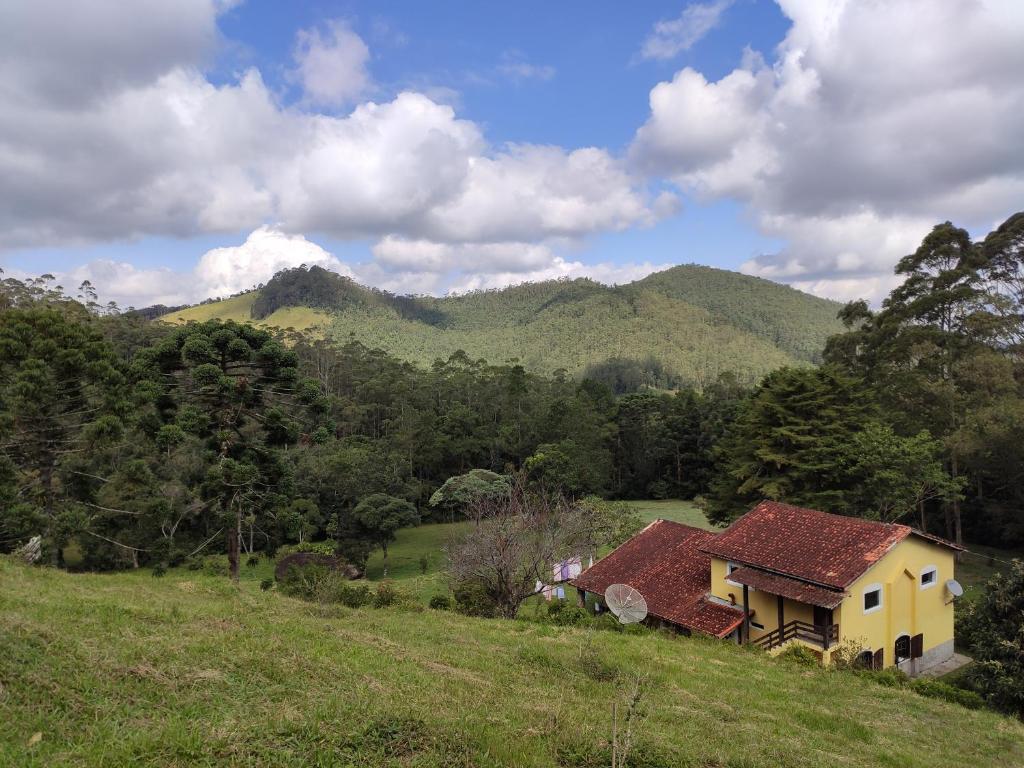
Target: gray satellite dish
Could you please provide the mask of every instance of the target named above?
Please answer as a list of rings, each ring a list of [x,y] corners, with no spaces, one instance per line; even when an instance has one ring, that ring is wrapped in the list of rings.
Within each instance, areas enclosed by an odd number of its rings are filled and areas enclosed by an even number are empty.
[[[950,579],[945,582],[945,588],[954,599],[962,596],[964,591],[962,586],[956,579]]]
[[[646,601],[638,591],[624,584],[612,584],[606,590],[604,595],[606,604],[611,612],[618,617],[620,623],[625,624],[637,623],[643,620],[647,615],[648,610]]]

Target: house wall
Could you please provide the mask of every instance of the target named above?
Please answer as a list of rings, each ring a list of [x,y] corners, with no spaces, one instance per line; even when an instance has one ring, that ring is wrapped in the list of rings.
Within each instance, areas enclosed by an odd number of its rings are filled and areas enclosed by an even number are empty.
[[[750,629],[750,639],[754,641],[778,627],[778,615],[777,596],[751,587],[748,591],[749,606],[753,614],[752,621],[763,625],[763,630],[752,625]],[[743,608],[743,585],[733,585],[727,582],[727,561],[711,557],[711,595],[730,602],[734,597],[737,607]],[[810,623],[813,623],[813,607],[784,598],[784,623],[797,619]]]
[[[834,620],[840,625],[840,642],[851,641],[870,651],[883,650],[883,667],[892,667],[895,660],[895,643],[898,636],[922,634],[924,656],[915,662],[902,662],[900,668],[911,674],[949,658],[953,651],[954,625],[954,609],[944,583],[954,577],[955,558],[954,551],[911,535],[903,540],[848,588],[849,596],[834,614]],[[875,584],[882,585],[882,607],[867,614],[864,610],[864,592]],[[933,586],[921,588],[921,572],[928,566],[936,566],[937,572]]]
[[[847,589],[850,596],[833,611],[833,622],[839,625],[840,643],[850,641],[872,652],[882,647],[884,667],[893,666],[895,659],[895,640],[901,635],[923,634],[923,656],[920,660],[901,662],[900,668],[912,675],[949,658],[953,651],[953,606],[945,604],[949,598],[944,583],[954,577],[955,554],[945,547],[911,536],[903,540]],[[778,626],[777,595],[749,588],[748,599],[753,621],[764,625],[763,631],[751,625],[750,638],[753,642]],[[737,606],[743,606],[742,585],[734,586],[727,582],[727,561],[712,557],[711,562],[711,594],[726,601],[734,599]],[[786,599],[784,603],[784,622],[798,619],[813,624],[813,606]],[[872,584],[882,585],[882,607],[866,614],[863,609],[863,592]],[[938,568],[934,585],[921,590],[920,577],[922,570],[929,566]],[[833,648],[823,653],[824,663],[830,663]]]

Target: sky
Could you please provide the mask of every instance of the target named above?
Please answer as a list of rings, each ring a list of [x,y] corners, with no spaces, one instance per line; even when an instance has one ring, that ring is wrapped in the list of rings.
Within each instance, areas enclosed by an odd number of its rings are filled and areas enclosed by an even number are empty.
[[[6,0],[0,9],[0,267],[14,277],[51,273],[69,290],[87,279],[122,306],[175,305],[246,290],[287,267],[315,263],[392,292],[438,295],[552,278],[588,276],[606,283],[625,283],[678,263],[701,263],[781,281],[824,297],[878,301],[897,283],[892,268],[937,223],[950,219],[980,238],[1024,203],[1024,3],[1018,0],[709,0],[702,2],[573,0],[496,3],[407,0],[280,2],[273,0]]]

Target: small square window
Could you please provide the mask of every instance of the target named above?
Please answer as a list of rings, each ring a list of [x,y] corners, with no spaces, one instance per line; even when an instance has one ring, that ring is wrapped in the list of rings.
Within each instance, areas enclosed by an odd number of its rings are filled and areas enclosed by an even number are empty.
[[[929,566],[922,570],[920,578],[920,584],[922,589],[932,586],[937,583],[937,568],[934,566]]]
[[[864,593],[864,611],[866,612],[878,609],[881,605],[881,589],[879,588],[868,591]]]

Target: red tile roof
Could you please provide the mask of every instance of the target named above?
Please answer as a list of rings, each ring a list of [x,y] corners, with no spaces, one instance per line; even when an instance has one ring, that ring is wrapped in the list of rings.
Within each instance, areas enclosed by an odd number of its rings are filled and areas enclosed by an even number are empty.
[[[766,500],[737,520],[726,530],[703,545],[703,551],[720,558],[774,572],[835,589],[844,589],[887,553],[893,546],[913,532],[909,526],[882,523],[806,509]]]
[[[603,595],[608,586],[615,583],[624,583],[639,591],[647,602],[649,614],[682,627],[720,637],[726,636],[742,622],[742,613],[739,609],[709,601],[706,596],[710,588],[710,558],[700,548],[715,538],[715,533],[664,520],[657,520],[570,582],[579,589]]]
[[[743,566],[733,571],[728,577],[730,581],[747,585],[774,595],[778,595],[807,604],[832,609],[840,605],[847,595],[846,591],[829,589],[798,580],[749,567]]]

